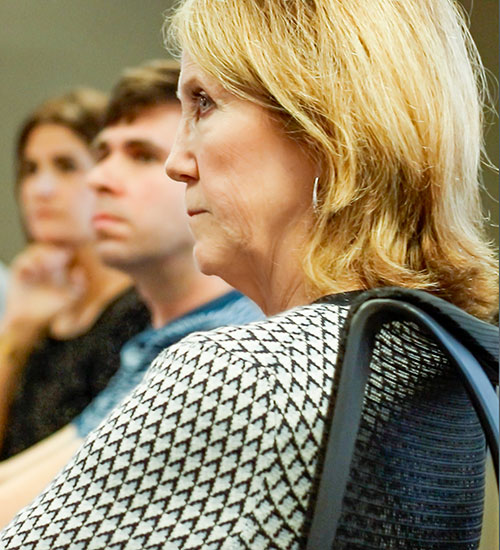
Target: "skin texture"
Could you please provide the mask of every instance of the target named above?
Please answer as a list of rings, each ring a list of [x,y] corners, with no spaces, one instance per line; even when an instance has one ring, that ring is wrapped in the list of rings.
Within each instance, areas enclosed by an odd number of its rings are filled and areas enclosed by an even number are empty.
[[[217,274],[252,298],[268,315],[311,300],[306,293],[304,277],[298,260],[304,239],[313,224],[312,189],[317,167],[303,146],[290,138],[264,108],[229,93],[192,61],[188,54],[183,55],[179,91],[183,114],[176,141],[166,164],[167,174],[173,179],[187,183],[186,204],[195,241],[195,257],[203,273]]]

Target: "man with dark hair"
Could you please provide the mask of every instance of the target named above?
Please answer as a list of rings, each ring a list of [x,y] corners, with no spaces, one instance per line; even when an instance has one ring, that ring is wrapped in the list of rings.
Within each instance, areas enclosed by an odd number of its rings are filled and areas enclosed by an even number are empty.
[[[30,501],[71,457],[83,440],[140,381],[147,368],[159,352],[193,331],[208,330],[224,325],[245,323],[263,317],[255,304],[218,278],[202,275],[195,265],[192,253],[193,242],[184,205],[184,185],[168,180],[164,172],[164,164],[174,140],[181,113],[180,106],[175,96],[179,69],[173,61],[155,61],[126,71],[112,92],[104,126],[94,142],[97,163],[87,178],[96,195],[96,206],[93,220],[99,256],[108,264],[131,275],[138,291],[151,313],[152,327],[132,339],[122,348],[120,368],[104,391],[70,424],[51,437],[0,467],[0,522],[7,523],[18,509]]]

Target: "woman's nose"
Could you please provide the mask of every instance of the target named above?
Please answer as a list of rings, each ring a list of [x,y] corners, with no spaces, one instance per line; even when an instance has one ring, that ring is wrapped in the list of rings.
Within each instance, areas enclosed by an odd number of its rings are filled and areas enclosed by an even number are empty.
[[[186,129],[181,122],[177,131],[176,137],[165,164],[165,170],[168,177],[174,180],[188,184],[198,181],[198,168],[195,155],[193,149],[190,145],[190,140]]]
[[[49,172],[44,171],[38,174],[34,179],[32,187],[37,195],[44,197],[49,197],[54,193],[57,183],[55,177]]]

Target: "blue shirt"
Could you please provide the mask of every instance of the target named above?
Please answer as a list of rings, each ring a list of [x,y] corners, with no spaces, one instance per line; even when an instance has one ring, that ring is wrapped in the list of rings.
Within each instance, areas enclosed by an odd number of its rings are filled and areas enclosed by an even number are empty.
[[[237,291],[231,291],[226,294],[184,315],[173,320],[159,329],[150,328],[140,333],[127,342],[123,347],[120,353],[120,367],[107,386],[71,423],[75,425],[79,437],[85,438],[141,381],[144,374],[152,362],[161,351],[193,332],[206,331],[222,326],[243,324],[264,318],[262,311],[249,299]]]

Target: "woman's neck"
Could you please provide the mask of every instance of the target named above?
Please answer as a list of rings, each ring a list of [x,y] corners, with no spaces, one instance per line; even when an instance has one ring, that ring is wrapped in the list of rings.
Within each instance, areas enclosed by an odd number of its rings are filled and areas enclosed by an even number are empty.
[[[297,306],[306,305],[312,302],[317,297],[311,297],[307,290],[307,286],[304,278],[302,274],[297,274],[297,276],[290,275],[274,281],[267,285],[267,289],[264,287],[260,288],[260,295],[255,296],[254,300],[267,316],[273,315],[290,309]]]
[[[300,257],[301,249],[297,246],[295,255],[291,252],[273,256],[272,261],[267,258],[260,262],[255,257],[250,261],[240,263],[247,269],[224,274],[224,279],[250,298],[258,305],[267,316],[273,315],[290,309],[294,307],[310,304],[325,295],[347,292],[364,288],[356,276],[346,276],[344,280],[332,285],[330,289],[322,291],[313,288],[305,274]]]
[[[246,261],[234,262],[230,266],[230,270],[222,275],[225,280],[255,302],[267,316],[273,315],[297,306],[312,303],[318,296],[312,296],[309,291],[307,281],[300,262],[290,253],[281,255],[275,254],[271,257],[258,257],[254,255]]]

